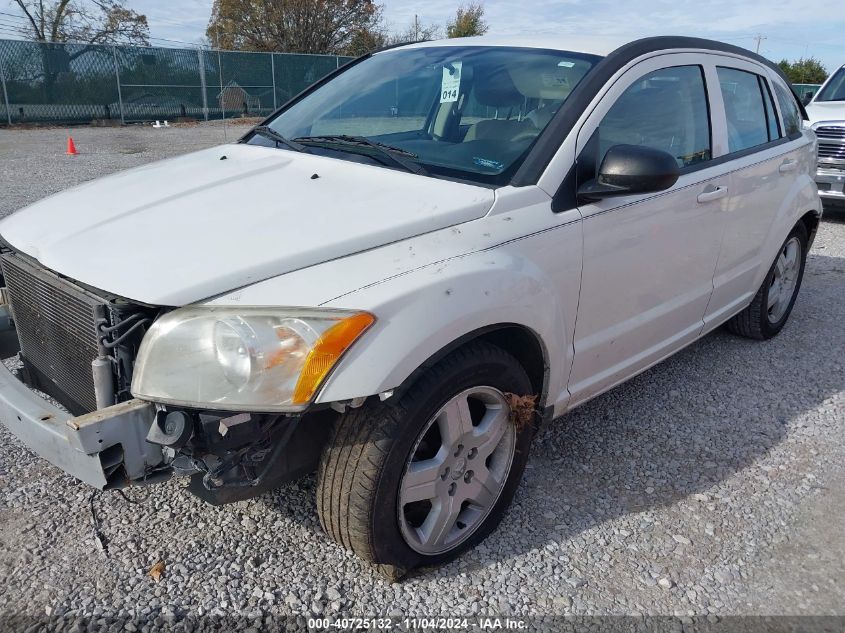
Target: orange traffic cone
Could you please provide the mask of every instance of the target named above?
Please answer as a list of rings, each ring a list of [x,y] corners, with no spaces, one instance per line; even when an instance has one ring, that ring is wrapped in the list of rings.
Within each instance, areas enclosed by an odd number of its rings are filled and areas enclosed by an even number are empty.
[[[67,142],[67,155],[77,155],[78,153],[73,140],[69,135]]]

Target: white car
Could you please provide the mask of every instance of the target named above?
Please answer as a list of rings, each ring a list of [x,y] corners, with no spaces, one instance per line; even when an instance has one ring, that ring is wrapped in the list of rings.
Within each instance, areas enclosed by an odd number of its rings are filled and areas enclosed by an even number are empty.
[[[806,108],[811,128],[815,131],[818,139],[818,165],[816,180],[822,201],[840,207],[845,206],[845,65],[830,76],[808,104]]]
[[[713,41],[668,36],[639,40],[616,48],[554,40],[464,39],[415,44],[378,52],[350,63],[289,102],[241,141],[109,176],[36,203],[0,223],[5,288],[20,343],[23,381],[0,369],[0,418],[20,439],[60,468],[99,489],[153,482],[174,474],[190,475],[190,489],[213,503],[242,499],[317,468],[317,507],[325,531],[394,579],[413,567],[445,562],[488,536],[501,519],[522,477],[535,429],[655,364],[726,322],[739,335],[768,340],[784,327],[796,298],[822,209],[814,181],[816,140],[802,125],[802,109],[777,67],[748,51]],[[67,412],[35,394],[32,387],[51,395]]]

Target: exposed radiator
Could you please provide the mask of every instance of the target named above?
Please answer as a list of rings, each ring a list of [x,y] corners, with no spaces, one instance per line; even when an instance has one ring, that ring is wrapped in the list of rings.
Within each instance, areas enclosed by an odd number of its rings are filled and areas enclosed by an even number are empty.
[[[4,253],[0,259],[19,340],[28,383],[53,397],[75,414],[96,410],[91,363],[98,353],[96,322],[98,311],[107,302],[12,253]]]

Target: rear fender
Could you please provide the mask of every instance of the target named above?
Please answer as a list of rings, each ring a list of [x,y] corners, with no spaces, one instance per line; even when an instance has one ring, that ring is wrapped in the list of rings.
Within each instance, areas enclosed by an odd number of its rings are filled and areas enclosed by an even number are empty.
[[[814,211],[821,215],[821,205],[818,195],[817,188],[812,176],[815,165],[815,158],[810,156],[810,152],[802,152],[800,159],[801,163],[798,171],[800,175],[796,177],[787,195],[782,202],[775,218],[770,226],[761,251],[762,261],[758,269],[753,286],[752,295],[761,285],[786,238],[794,227],[807,212]]]

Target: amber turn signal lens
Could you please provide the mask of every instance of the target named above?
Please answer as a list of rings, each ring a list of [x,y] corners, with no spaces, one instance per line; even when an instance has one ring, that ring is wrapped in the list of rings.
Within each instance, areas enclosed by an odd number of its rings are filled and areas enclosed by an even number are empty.
[[[292,400],[293,404],[303,404],[309,402],[330,371],[340,358],[351,345],[358,338],[375,322],[375,318],[372,314],[361,312],[346,318],[334,325],[323,333],[314,345],[308,355],[294,391]]]

